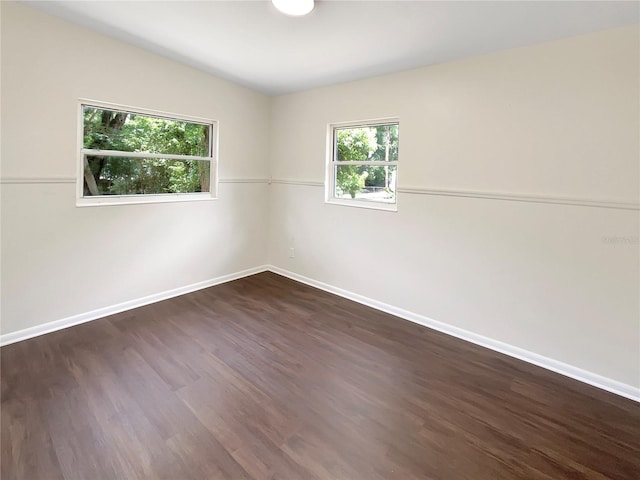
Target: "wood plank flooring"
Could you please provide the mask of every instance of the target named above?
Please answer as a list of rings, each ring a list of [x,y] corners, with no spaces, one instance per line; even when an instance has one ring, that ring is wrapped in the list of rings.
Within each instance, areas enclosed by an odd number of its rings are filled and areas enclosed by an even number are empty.
[[[640,479],[640,404],[267,272],[1,348],[1,480],[199,479],[291,479],[295,480],[462,479]]]

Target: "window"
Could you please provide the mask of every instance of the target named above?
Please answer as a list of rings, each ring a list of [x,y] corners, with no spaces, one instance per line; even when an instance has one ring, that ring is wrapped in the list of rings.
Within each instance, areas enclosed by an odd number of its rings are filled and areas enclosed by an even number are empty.
[[[215,193],[215,174],[216,170],[214,122],[94,102],[81,102],[80,107],[81,138],[78,189],[80,205],[151,202],[202,199],[213,198]]]
[[[384,120],[330,125],[330,151],[327,169],[327,202],[340,204],[389,210],[397,210],[396,194],[399,135],[399,123],[397,119]]]

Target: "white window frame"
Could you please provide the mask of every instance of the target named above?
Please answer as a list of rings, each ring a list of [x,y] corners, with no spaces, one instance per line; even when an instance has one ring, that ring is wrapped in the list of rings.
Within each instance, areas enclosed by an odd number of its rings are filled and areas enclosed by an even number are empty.
[[[391,161],[387,162],[377,161],[336,161],[337,139],[336,130],[346,128],[372,127],[390,124],[400,124],[400,117],[390,117],[366,120],[330,123],[327,128],[327,157],[325,177],[325,203],[336,205],[355,207],[397,212],[398,208],[398,161]],[[394,203],[375,200],[340,198],[335,196],[336,186],[336,165],[349,165],[396,166],[396,190],[395,199]]]
[[[217,200],[218,180],[218,121],[197,117],[117,104],[82,98],[78,100],[77,169],[76,207],[118,205],[213,200]],[[84,149],[84,106],[88,106],[143,115],[152,116],[207,125],[210,129],[210,135],[209,156],[202,157],[198,156],[148,153],[140,152],[127,152]],[[109,195],[91,196],[84,196],[84,156],[88,153],[96,153],[114,157],[141,158],[153,158],[210,161],[210,192],[154,194]]]

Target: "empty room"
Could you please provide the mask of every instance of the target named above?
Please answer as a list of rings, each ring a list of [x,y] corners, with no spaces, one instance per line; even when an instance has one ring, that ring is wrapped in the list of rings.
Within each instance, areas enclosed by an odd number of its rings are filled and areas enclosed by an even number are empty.
[[[1,201],[0,442],[2,480],[467,480],[640,479],[640,3],[633,1],[386,1],[361,0],[99,1],[1,1],[0,196]]]

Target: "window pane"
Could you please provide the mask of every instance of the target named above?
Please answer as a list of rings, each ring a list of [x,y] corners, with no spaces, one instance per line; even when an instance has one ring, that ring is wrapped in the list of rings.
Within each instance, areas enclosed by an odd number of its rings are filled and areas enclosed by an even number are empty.
[[[116,150],[128,152],[144,152],[164,154],[203,156],[209,156],[210,126],[202,124],[138,114],[122,111],[109,110],[84,105],[83,110],[84,140],[83,145],[86,149],[109,150]]]
[[[396,197],[396,175],[397,169],[395,165],[387,166],[360,166],[338,165],[335,171],[336,178],[334,195],[337,198],[367,200],[390,203],[395,203]]]
[[[348,127],[335,129],[335,139],[336,145],[335,160],[340,161],[398,161],[398,123],[393,124],[388,124],[363,127]]]
[[[209,161],[156,159],[149,159],[97,156],[85,155],[84,196],[107,195],[169,194],[174,193],[183,193],[210,192],[210,169],[211,165]]]

